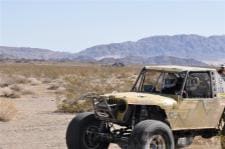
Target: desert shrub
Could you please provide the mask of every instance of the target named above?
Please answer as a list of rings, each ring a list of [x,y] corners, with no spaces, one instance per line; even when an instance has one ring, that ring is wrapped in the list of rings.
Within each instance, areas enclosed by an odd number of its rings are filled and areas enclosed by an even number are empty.
[[[11,92],[13,92],[14,95],[17,95],[18,98],[20,95],[33,95],[34,93],[30,88],[25,85],[23,85],[17,84],[19,85],[15,84],[9,87],[11,88],[9,89],[13,90],[9,92],[8,90],[8,94]]]
[[[11,86],[10,85],[10,89],[14,91],[19,92],[22,90],[22,87],[16,84],[15,84]]]
[[[41,78],[41,82],[44,84],[48,84],[52,82],[52,79],[48,78]]]
[[[60,87],[55,90],[54,91],[55,94],[58,95],[64,95],[66,91],[67,90],[63,87]]]
[[[0,87],[3,87],[1,88],[6,87],[7,87],[14,84],[15,83],[13,79],[11,79],[8,77],[4,75],[1,75],[0,80]]]
[[[64,88],[65,84],[65,81],[60,79],[55,79],[57,80],[52,80],[50,84],[49,82],[49,87],[46,89],[51,90],[62,90],[60,89]]]
[[[46,89],[51,90],[56,90],[61,86],[54,84],[52,84]]]
[[[0,102],[0,121],[5,121],[3,122],[9,121],[16,115],[17,111],[17,110],[14,103],[12,101],[5,99],[1,99]]]
[[[41,80],[40,82],[37,78],[28,78],[28,82],[32,85],[34,86],[37,85],[41,84]]]
[[[92,102],[89,100],[77,100],[76,102],[73,100],[62,100],[62,102],[61,103],[57,103],[57,108],[58,110],[56,111],[61,112],[68,112],[70,113],[79,112],[77,113],[82,112],[89,111],[93,110],[92,106]]]
[[[20,96],[18,92],[14,91],[10,88],[8,87],[3,87],[5,88],[1,88],[0,93],[0,97],[11,98],[19,98]]]
[[[28,82],[27,78],[24,77],[19,75],[9,75],[1,74],[0,81],[0,87],[6,87],[16,84],[24,84],[28,83]]]
[[[15,84],[25,84],[29,83],[29,80],[24,76],[18,75],[14,75],[8,78],[11,79],[13,81],[14,81]]]

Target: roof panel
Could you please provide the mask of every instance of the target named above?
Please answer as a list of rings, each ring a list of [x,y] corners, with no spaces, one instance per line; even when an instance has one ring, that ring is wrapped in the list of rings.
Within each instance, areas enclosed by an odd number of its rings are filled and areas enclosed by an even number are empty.
[[[170,65],[154,65],[150,66],[145,66],[145,69],[152,70],[165,71],[172,72],[176,72],[191,71],[216,71],[216,69],[209,68],[195,67],[184,66]]]

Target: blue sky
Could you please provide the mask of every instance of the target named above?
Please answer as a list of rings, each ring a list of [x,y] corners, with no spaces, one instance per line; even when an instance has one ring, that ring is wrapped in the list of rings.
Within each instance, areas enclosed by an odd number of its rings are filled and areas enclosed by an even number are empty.
[[[62,51],[76,52],[95,45],[126,41],[130,40],[134,41],[144,37],[156,35],[192,34],[197,34],[206,36],[215,35],[225,35],[225,0],[0,0],[0,45],[9,46],[19,46],[45,48]]]

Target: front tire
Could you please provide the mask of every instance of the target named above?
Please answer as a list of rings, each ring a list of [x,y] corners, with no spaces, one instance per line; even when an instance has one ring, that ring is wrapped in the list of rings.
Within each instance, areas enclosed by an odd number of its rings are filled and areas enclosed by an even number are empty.
[[[94,113],[90,112],[86,112],[84,113],[78,114],[70,123],[67,129],[66,136],[66,141],[68,149],[107,149],[109,145],[109,143],[107,142],[101,142],[95,139],[95,136],[88,132],[98,132],[99,130],[100,125],[101,121],[95,118],[95,117]]]
[[[172,132],[168,125],[162,122],[154,120],[146,120],[137,124],[134,129],[130,138],[129,143],[129,149],[173,149],[175,148],[174,141],[173,133]]]

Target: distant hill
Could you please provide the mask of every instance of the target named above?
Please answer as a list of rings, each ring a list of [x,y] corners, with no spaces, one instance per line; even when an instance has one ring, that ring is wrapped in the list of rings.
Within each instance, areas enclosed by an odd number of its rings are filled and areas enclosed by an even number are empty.
[[[192,59],[188,59],[180,58],[169,56],[160,56],[145,58],[141,57],[137,57],[131,56],[133,57],[127,57],[119,59],[111,58],[106,58],[99,60],[100,63],[105,64],[111,65],[115,63],[122,63],[127,65],[130,64],[141,64],[145,65],[152,64],[159,64],[163,65],[167,64],[168,66],[169,64],[176,65],[180,65],[197,66],[207,66],[207,64],[200,61],[199,61]]]
[[[77,53],[57,52],[50,50],[46,49],[23,47],[12,47],[0,46],[0,59],[10,58],[11,59],[28,59],[47,60],[68,61],[91,62],[95,62],[99,63],[108,64],[119,61],[128,64],[166,64],[189,65],[207,65],[203,62],[220,63],[225,62],[225,36],[213,36],[207,37],[196,35],[175,35],[173,36],[154,36],[146,38],[141,39],[135,42],[130,41],[119,43],[115,43],[103,45],[99,45],[92,47],[86,49],[82,51]]]
[[[36,48],[24,47],[12,47],[0,46],[0,56],[5,58],[18,59],[31,59],[48,60],[53,60],[70,59],[74,59],[75,55],[70,53],[64,52],[56,52],[51,50],[45,49]]]
[[[158,56],[169,56],[183,58],[191,59],[195,59],[201,61],[223,61],[225,56],[225,36],[215,36],[205,37],[197,35],[176,35],[172,36],[154,36],[146,38],[141,39],[135,42],[130,41],[121,43],[115,43],[104,45],[100,45],[85,49],[76,55],[83,56],[88,56],[92,58],[99,59],[112,57],[110,58],[122,58],[126,57],[135,56],[146,58]]]

